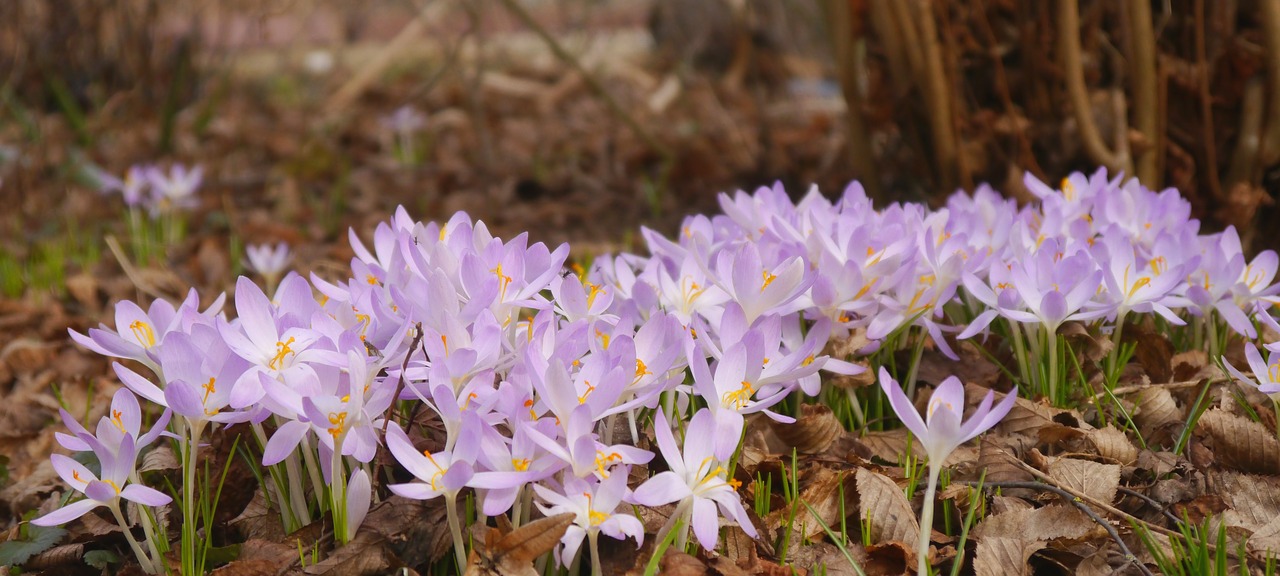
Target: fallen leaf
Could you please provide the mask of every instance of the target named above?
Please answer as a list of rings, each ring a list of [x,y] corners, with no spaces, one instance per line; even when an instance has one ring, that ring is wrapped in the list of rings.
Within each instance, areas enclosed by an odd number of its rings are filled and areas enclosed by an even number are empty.
[[[1134,356],[1150,378],[1153,384],[1162,384],[1172,381],[1173,373],[1172,359],[1174,354],[1174,347],[1171,341],[1165,336],[1150,329],[1143,327],[1138,334],[1133,334],[1136,344]]]
[[[782,423],[769,419],[770,426],[780,439],[789,447],[794,447],[800,454],[813,454],[823,452],[835,442],[835,440],[846,432],[829,407],[824,404],[803,404],[801,408],[801,415],[792,423]]]
[[[465,574],[469,576],[537,576],[538,572],[533,568],[533,561],[549,551],[558,543],[576,516],[570,512],[558,515],[539,519],[513,530],[509,526],[488,529],[482,546],[478,541],[471,552]]]
[[[975,576],[1029,576],[1031,572],[1027,563],[1033,554],[1044,547],[1045,543],[1041,541],[1027,541],[1019,538],[1007,537],[985,537],[978,540],[974,563]]]
[[[1069,458],[1057,458],[1048,466],[1047,474],[1065,488],[1076,493],[1082,493],[1098,501],[1110,504],[1114,501],[1120,481],[1121,469],[1119,465],[1098,463],[1085,460]]]
[[[1272,475],[1280,474],[1280,441],[1260,424],[1244,417],[1228,413],[1222,410],[1211,410],[1204,413],[1199,420],[1197,428],[1213,440],[1214,453],[1220,463],[1235,470]]]
[[[1102,531],[1091,519],[1074,507],[1053,504],[1039,508],[1027,510],[1015,510],[986,517],[973,528],[972,535],[977,538],[1013,538],[1025,541],[1049,541],[1061,538],[1078,539],[1084,538],[1095,530]]]
[[[1156,386],[1146,388],[1137,393],[1137,403],[1133,416],[1144,436],[1150,440],[1156,433],[1157,428],[1167,425],[1183,421],[1184,415],[1183,411],[1177,404],[1169,390],[1163,387]]]
[[[329,557],[317,564],[306,567],[302,572],[315,575],[354,576],[385,574],[400,566],[415,566],[432,561],[448,551],[448,532],[443,522],[444,504],[438,500],[420,501],[393,496],[373,506],[353,539],[345,545],[334,550]]]
[[[1139,453],[1138,449],[1128,438],[1124,432],[1109,425],[1103,428],[1092,430],[1087,433],[1086,437],[1093,445],[1100,455],[1123,465],[1130,465],[1137,461]]]
[[[883,475],[861,467],[856,473],[856,482],[859,500],[859,518],[870,522],[870,541],[874,544],[889,542],[912,543],[919,536],[920,527],[912,508],[903,491],[893,480]]]

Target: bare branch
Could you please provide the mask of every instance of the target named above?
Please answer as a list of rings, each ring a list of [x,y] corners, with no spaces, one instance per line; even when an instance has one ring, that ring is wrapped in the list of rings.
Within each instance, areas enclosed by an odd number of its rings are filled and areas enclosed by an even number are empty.
[[[878,173],[874,159],[870,137],[863,114],[863,100],[855,73],[857,69],[856,62],[858,56],[856,44],[859,39],[854,37],[853,15],[848,0],[827,0],[824,4],[828,25],[828,30],[832,45],[846,107],[846,118],[848,133],[848,155],[856,177],[873,200],[883,200]]]
[[[1159,175],[1158,171],[1161,135],[1158,130],[1159,104],[1157,90],[1157,65],[1151,8],[1149,0],[1129,0],[1127,4],[1130,25],[1129,36],[1130,43],[1129,50],[1134,127],[1140,132],[1149,144],[1147,148],[1139,151],[1134,159],[1136,175],[1142,183],[1152,188],[1159,188]]]
[[[1084,77],[1079,36],[1080,30],[1077,0],[1059,0],[1058,31],[1059,50],[1069,95],[1086,152],[1092,160],[1107,167],[1112,172],[1124,171],[1132,174],[1130,161],[1127,154],[1122,154],[1120,150],[1112,151],[1103,140],[1092,113]],[[1127,147],[1127,135],[1117,143],[1122,148]],[[1124,114],[1116,120],[1122,127],[1124,124]]]

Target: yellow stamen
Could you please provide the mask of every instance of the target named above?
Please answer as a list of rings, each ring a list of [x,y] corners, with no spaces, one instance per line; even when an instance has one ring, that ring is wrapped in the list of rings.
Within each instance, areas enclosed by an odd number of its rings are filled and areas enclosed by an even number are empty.
[[[288,354],[295,354],[290,345],[295,341],[295,337],[290,337],[285,341],[276,343],[277,351],[276,355],[269,361],[268,368],[275,370],[280,370],[283,366],[283,362]]]
[[[531,462],[526,458],[524,459],[512,459],[511,463],[515,471],[520,472],[527,471]]]
[[[115,426],[119,430],[123,433],[128,433],[123,424],[122,419],[122,412],[117,410],[111,410],[112,414],[110,420]]]
[[[345,432],[345,421],[347,416],[347,412],[337,413],[332,412],[328,414],[328,420],[332,426],[327,430],[335,439]]]
[[[601,478],[608,478],[608,474],[605,468],[613,463],[622,459],[621,455],[615,452],[607,454],[601,451],[597,451],[597,455],[595,461],[597,474],[598,473]]]
[[[201,386],[204,391],[202,400],[202,404],[207,404],[209,396],[216,392],[216,380],[214,377],[210,377],[207,383]]]
[[[148,323],[138,320],[129,324],[129,328],[138,342],[142,344],[144,348],[148,349],[152,347],[156,344],[155,334],[152,328]]]
[[[594,391],[595,387],[589,383],[589,381],[584,380],[584,384],[586,384],[586,390],[582,395],[578,397],[579,404],[585,404],[585,402],[590,393]]]
[[[763,270],[762,272],[763,284],[762,282],[761,293],[778,277],[767,270]]]
[[[740,410],[746,406],[754,392],[751,383],[747,381],[742,381],[740,389],[724,393],[721,398],[722,403],[725,407]]]

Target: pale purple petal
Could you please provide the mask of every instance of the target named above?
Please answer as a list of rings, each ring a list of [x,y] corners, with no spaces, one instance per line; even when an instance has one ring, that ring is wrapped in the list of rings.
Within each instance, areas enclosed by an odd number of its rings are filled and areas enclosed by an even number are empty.
[[[354,535],[362,523],[370,508],[372,495],[370,479],[364,469],[355,469],[347,486],[346,503],[347,533],[349,537]]]
[[[38,526],[55,526],[63,524],[76,519],[102,504],[96,500],[90,499],[85,499],[70,504],[41,517],[31,520],[31,523]]]
[[[917,438],[923,441],[928,437],[928,429],[914,406],[904,393],[899,385],[889,374],[885,367],[880,367],[879,378],[882,389],[890,401],[891,406],[902,422],[912,433]]]
[[[137,503],[149,506],[162,506],[168,504],[173,501],[171,497],[155,489],[139,484],[129,484],[120,492],[120,496]]]
[[[665,471],[652,477],[636,488],[631,498],[635,503],[647,506],[654,507],[682,500],[692,495],[690,489],[681,476],[671,471]]]
[[[691,524],[698,541],[705,550],[714,550],[719,536],[719,516],[715,502],[706,498],[693,498]]]
[[[310,423],[294,420],[285,423],[278,428],[269,439],[263,453],[263,465],[270,466],[281,462],[292,453],[310,429]]]

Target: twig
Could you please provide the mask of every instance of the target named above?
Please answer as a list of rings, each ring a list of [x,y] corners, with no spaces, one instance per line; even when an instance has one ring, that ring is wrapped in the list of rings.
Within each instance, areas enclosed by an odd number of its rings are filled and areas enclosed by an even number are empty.
[[[894,94],[896,98],[903,98],[910,89],[911,82],[911,69],[904,50],[901,36],[895,23],[890,3],[895,3],[894,0],[870,0],[868,8],[872,26],[885,54],[888,64],[889,71],[894,85]]]
[[[161,299],[166,297],[162,294],[141,277],[134,266],[124,253],[114,235],[108,235],[103,239],[126,275],[139,291],[153,298]]]
[[[1205,384],[1205,379],[1201,379],[1157,384],[1141,384],[1115,388],[1110,391],[1110,393],[1117,396],[1154,388],[1176,389],[1196,387]],[[1208,378],[1209,385],[1227,382],[1231,380],[1224,377]],[[1094,401],[1100,400],[1107,395],[1106,391],[1094,395],[1092,399]]]
[[[1211,196],[1220,201],[1223,197],[1223,191],[1219,177],[1216,154],[1216,145],[1213,116],[1209,69],[1206,46],[1206,27],[1208,26],[1205,15],[1204,0],[1195,0],[1194,6],[1195,16],[1195,44],[1197,63],[1200,73],[1198,85],[1201,114],[1201,125],[1203,133],[1204,159],[1206,178]]]
[[[384,425],[381,432],[384,439],[391,419],[391,414],[395,406],[395,402],[403,392],[406,381],[406,373],[408,365],[413,354],[422,340],[423,334],[422,324],[419,321],[414,328],[414,336],[408,348],[404,359],[401,365],[401,369],[398,377],[396,391],[392,398],[392,403],[388,406],[384,415]]]
[[[515,0],[499,0],[503,6],[540,37],[557,58],[581,76],[587,85],[616,117],[623,121],[633,133],[643,141],[652,150],[668,161],[673,157],[670,151],[663,145],[630,114],[617,101],[591,73],[571,54]]]
[[[878,172],[874,160],[872,147],[863,114],[863,100],[855,74],[855,62],[858,57],[855,45],[857,40],[854,36],[853,15],[848,0],[827,0],[823,4],[828,22],[828,30],[838,70],[840,83],[846,106],[846,118],[848,133],[848,156],[857,177],[872,200],[883,201]]]
[[[989,43],[989,57],[991,58],[995,90],[1007,115],[1012,118],[1021,113],[1013,102],[1006,72],[998,47],[998,40],[990,23],[983,0],[975,0],[975,4],[978,15],[978,22],[985,40]],[[1017,164],[1024,167],[1042,180],[1045,180],[1043,169],[1038,165],[1023,123],[1015,121],[1013,125],[1019,149],[1018,154]]]
[[[1280,0],[1262,0],[1260,14],[1264,32],[1264,42],[1266,49],[1268,96],[1269,100],[1267,108],[1260,159],[1263,167],[1270,165],[1280,158]]]
[[[1129,0],[1127,4],[1130,26],[1130,66],[1134,124],[1137,130],[1146,138],[1148,146],[1137,153],[1134,160],[1136,175],[1142,183],[1154,189],[1159,187],[1158,165],[1161,135],[1158,131],[1159,104],[1157,90],[1157,63],[1155,55],[1155,40],[1150,0]]]
[[[1239,130],[1236,143],[1224,182],[1224,189],[1228,190],[1237,184],[1251,182],[1260,162],[1263,120],[1266,104],[1263,84],[1256,79],[1248,82],[1245,87],[1240,106]]]
[[[1163,504],[1144,494],[1120,485],[1117,489],[1122,493],[1142,500],[1159,511],[1162,515],[1176,524],[1181,520],[1168,511]]]
[[[1006,482],[987,482],[983,483],[971,482],[965,482],[964,484],[973,487],[982,488],[984,484],[988,488],[1010,488],[1042,490],[1054,493],[1064,499],[1089,517],[1097,524],[1104,529],[1118,546],[1127,560],[1147,576],[1155,576],[1128,547],[1112,524],[1096,513],[1078,497],[1061,488],[1038,482],[1008,481]]]
[[[394,57],[401,52],[404,47],[417,38],[429,23],[437,20],[449,5],[442,0],[438,0],[423,8],[415,18],[411,21],[368,62],[364,65],[330,97],[325,107],[327,111],[334,112],[348,107],[371,84],[382,74],[393,61]]]
[[[1059,50],[1068,92],[1076,118],[1078,127],[1086,152],[1094,161],[1106,166],[1112,172],[1122,171],[1132,173],[1131,163],[1127,154],[1123,154],[1120,149],[1112,151],[1103,140],[1093,116],[1084,78],[1079,35],[1080,29],[1077,0],[1059,0],[1058,29]],[[1119,125],[1124,126],[1124,117],[1123,110],[1116,120]],[[1127,138],[1120,138],[1116,145],[1123,147]]]
[[[959,168],[951,106],[952,93],[943,65],[933,6],[931,0],[916,0],[915,6],[923,48],[924,86],[930,125],[940,182],[945,190],[949,190],[954,186]]]

